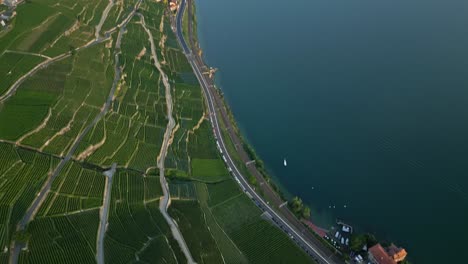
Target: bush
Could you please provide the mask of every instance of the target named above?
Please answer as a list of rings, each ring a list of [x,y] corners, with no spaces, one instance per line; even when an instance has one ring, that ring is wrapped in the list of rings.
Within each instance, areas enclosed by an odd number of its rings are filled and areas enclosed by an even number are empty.
[[[357,252],[361,251],[365,244],[368,247],[370,247],[378,243],[375,237],[371,234],[353,234],[350,241],[350,249],[353,251]]]

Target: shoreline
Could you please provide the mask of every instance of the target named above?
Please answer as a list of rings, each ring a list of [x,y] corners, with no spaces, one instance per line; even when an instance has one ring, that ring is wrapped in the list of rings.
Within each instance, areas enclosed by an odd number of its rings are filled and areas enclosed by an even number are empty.
[[[189,36],[188,44],[192,54],[190,56],[194,57],[206,74],[209,74],[209,88],[216,97],[218,107],[216,114],[221,121],[222,133],[222,137],[227,141],[233,145],[234,149],[227,149],[229,153],[234,156],[234,160],[240,159],[243,163],[237,164],[244,177],[258,194],[278,213],[286,219],[301,232],[309,241],[313,241],[321,249],[325,248],[329,251],[334,253],[330,257],[335,261],[338,257],[342,261],[346,261],[350,259],[350,248],[338,246],[333,243],[332,235],[338,226],[340,229],[339,219],[336,215],[332,214],[321,213],[317,208],[312,206],[312,214],[308,217],[302,217],[303,208],[311,209],[306,205],[298,212],[292,203],[294,195],[285,188],[277,176],[271,172],[256,152],[255,149],[243,134],[225,97],[220,84],[221,80],[214,74],[218,69],[211,68],[206,60],[199,39],[197,26],[197,16],[188,10],[195,10],[196,5],[195,0],[180,0],[186,1],[188,6],[182,15],[186,21],[181,20],[187,27],[188,34],[183,34]],[[374,233],[364,231],[360,232],[355,232],[352,236],[370,236],[375,238]],[[387,240],[383,239],[381,242],[387,244]],[[250,158],[245,161],[245,154]],[[194,24],[196,29],[191,29]]]
[[[326,243],[299,220],[297,215],[292,212],[286,204],[272,188],[269,180],[265,180],[265,176],[258,170],[244,148],[245,144],[237,133],[238,129],[232,123],[226,104],[219,91],[215,86],[211,70],[202,59],[200,49],[190,49],[184,37],[184,33],[182,28],[184,11],[186,11],[187,4],[192,5],[194,0],[181,0],[178,10],[171,18],[172,27],[178,38],[179,43],[193,70],[199,82],[205,97],[206,108],[213,130],[214,135],[218,142],[218,147],[229,171],[246,194],[267,217],[272,225],[278,228],[285,234],[300,248],[318,263],[343,263],[343,256],[338,255],[336,250]]]
[[[276,178],[271,176],[263,162],[256,153],[255,150],[242,134],[240,129],[228,104],[221,89],[216,84],[216,79],[213,73],[217,70],[209,67],[205,59],[197,37],[193,36],[192,25],[196,23],[195,16],[188,11],[195,5],[194,0],[186,0],[188,5],[181,16],[181,25],[187,25],[187,31],[191,33],[187,42],[187,48],[191,51],[189,57],[193,58],[202,70],[209,78],[204,78],[208,83],[208,88],[214,95],[214,99],[217,106],[216,116],[219,118],[222,136],[228,145],[233,145],[226,150],[233,158],[234,162],[242,173],[245,179],[262,198],[263,200],[300,232],[311,243],[322,252],[325,252],[328,259],[334,263],[340,263],[345,259],[346,255],[332,246],[328,241],[324,239],[324,232],[316,233],[316,230],[328,230],[325,228],[319,227],[313,222],[311,217],[304,218],[293,212],[289,206],[290,202],[285,196],[285,192],[288,196],[293,196],[280,184]],[[185,32],[182,31],[182,36],[186,36]],[[309,223],[316,227],[314,230]]]
[[[255,161],[256,167],[262,175],[265,181],[284,202],[287,202],[295,196],[282,185],[278,177],[269,171],[268,167],[256,152],[256,150],[243,134],[229,105],[223,91],[219,86],[219,79],[216,78],[217,74],[213,74],[210,79],[213,82],[214,90],[221,99],[223,107],[229,118],[230,124],[236,135],[240,140],[242,144],[242,148],[246,151],[252,161]],[[197,28],[192,32],[195,32],[195,42],[191,37],[189,43],[191,49],[196,49],[198,57],[199,56],[203,65],[208,69],[212,69],[206,61],[203,50],[199,41]],[[191,17],[189,10],[191,6],[196,7],[194,0],[187,0],[187,8],[185,9],[186,13],[183,14],[184,18],[187,13],[188,27],[189,31],[191,31],[190,22],[197,23],[196,16]],[[312,223],[317,227],[311,216],[309,219],[301,218]],[[321,229],[326,229],[328,228],[318,226]],[[330,226],[334,224],[331,221]]]

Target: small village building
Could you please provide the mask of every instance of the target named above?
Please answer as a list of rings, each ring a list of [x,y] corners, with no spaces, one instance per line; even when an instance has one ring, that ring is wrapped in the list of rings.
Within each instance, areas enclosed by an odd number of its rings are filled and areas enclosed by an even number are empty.
[[[385,248],[384,248],[379,244],[376,245],[372,247],[368,250],[369,256],[369,260],[374,264],[394,264],[402,261],[406,258],[407,254],[406,250],[404,248],[398,247],[394,244],[392,243],[389,247]]]
[[[0,20],[0,24],[3,28],[4,26],[5,28],[6,24],[4,20]]]
[[[403,248],[398,247],[392,243],[387,249],[387,252],[392,259],[397,262],[403,261],[406,258],[407,254],[406,250]]]
[[[379,244],[377,244],[369,249],[368,253],[370,262],[373,264],[397,264],[397,263],[394,259],[390,257],[384,248]]]
[[[3,5],[4,4],[11,7],[12,6],[16,6],[18,2],[18,0],[3,0]],[[2,0],[0,0],[1,2]]]
[[[16,15],[17,14],[16,11],[10,12],[12,11],[7,11],[1,14],[0,15],[0,20],[5,20],[3,21],[7,22],[13,19]]]
[[[169,3],[170,10],[174,12],[175,11],[176,11],[178,7],[177,0],[170,0]]]

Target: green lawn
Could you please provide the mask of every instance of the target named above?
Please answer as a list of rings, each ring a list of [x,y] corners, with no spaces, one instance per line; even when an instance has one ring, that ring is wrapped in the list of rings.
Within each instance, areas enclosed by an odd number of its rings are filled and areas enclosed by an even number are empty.
[[[213,182],[220,181],[229,178],[230,176],[223,161],[220,159],[193,159],[192,162],[192,177],[196,179]]]

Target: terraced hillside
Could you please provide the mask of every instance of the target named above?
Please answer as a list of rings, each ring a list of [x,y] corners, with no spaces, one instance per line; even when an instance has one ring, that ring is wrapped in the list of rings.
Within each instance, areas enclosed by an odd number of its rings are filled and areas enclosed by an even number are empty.
[[[261,212],[237,185],[224,164],[211,129],[202,90],[173,32],[167,1],[141,0],[90,0],[76,1],[30,0],[16,7],[17,16],[0,34],[0,263],[185,263],[192,257],[196,263],[308,263],[312,261],[288,237],[264,218]],[[160,205],[164,199],[165,187],[169,192],[169,221]],[[161,185],[160,175],[165,175],[169,186]],[[182,237],[175,236],[173,220]],[[173,129],[168,125],[171,118],[176,122]]]

